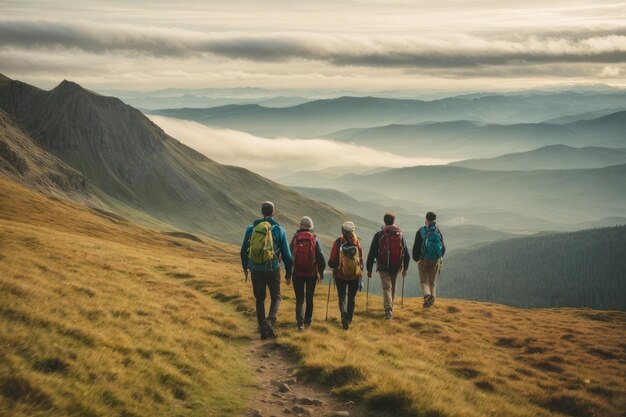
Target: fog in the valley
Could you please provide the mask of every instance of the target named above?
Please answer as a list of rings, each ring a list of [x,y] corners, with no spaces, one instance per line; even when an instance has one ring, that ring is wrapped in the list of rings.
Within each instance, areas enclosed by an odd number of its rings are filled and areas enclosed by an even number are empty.
[[[378,167],[392,167],[396,168],[409,166],[446,164],[452,160],[428,158],[407,157],[377,150],[368,147],[322,139],[298,139],[286,138],[268,139],[229,129],[209,127],[195,122],[153,115],[149,117],[171,136],[218,162],[225,164],[240,166],[273,178],[279,178],[298,171],[318,170],[336,166],[349,166],[373,168]]]

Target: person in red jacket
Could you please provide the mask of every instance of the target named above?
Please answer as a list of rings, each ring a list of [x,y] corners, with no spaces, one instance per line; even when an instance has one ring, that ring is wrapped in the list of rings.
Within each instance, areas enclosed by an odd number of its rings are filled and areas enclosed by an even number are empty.
[[[290,245],[293,261],[293,285],[296,298],[296,318],[298,331],[302,331],[311,325],[313,311],[314,293],[317,284],[322,280],[326,264],[321,244],[313,230],[313,221],[309,216],[305,216],[300,219],[299,228],[292,239]]]
[[[342,326],[344,330],[348,330],[353,318],[355,307],[355,300],[357,292],[360,288],[362,273],[363,257],[361,244],[355,232],[355,226],[353,222],[347,221],[342,224],[341,236],[334,243],[330,255],[328,263],[329,267],[333,268],[333,275],[336,284],[341,315]]]

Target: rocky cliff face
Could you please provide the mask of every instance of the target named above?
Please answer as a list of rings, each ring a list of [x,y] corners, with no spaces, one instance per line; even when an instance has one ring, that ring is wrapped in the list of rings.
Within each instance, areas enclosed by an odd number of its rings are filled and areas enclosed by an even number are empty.
[[[86,203],[93,206],[98,206],[102,204],[92,195],[92,187],[84,176],[41,148],[25,133],[19,128],[14,120],[0,109],[0,174],[44,193],[68,198]]]

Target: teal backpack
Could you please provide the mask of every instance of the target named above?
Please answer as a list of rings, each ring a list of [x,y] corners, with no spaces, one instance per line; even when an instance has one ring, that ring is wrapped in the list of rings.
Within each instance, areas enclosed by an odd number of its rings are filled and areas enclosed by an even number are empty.
[[[437,261],[443,256],[443,242],[441,233],[434,223],[427,227],[425,226],[421,228],[422,243],[421,252],[421,256],[426,259],[432,261]]]

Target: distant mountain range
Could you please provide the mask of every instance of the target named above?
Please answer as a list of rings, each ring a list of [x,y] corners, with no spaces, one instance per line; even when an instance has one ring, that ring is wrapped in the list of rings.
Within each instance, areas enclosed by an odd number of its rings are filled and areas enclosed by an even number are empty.
[[[608,108],[601,110],[586,112],[564,116],[544,121],[544,123],[557,124],[565,124],[577,121],[584,120],[589,120],[594,119],[614,113],[624,110],[617,108]]]
[[[592,146],[619,148],[626,148],[626,111],[621,111],[590,120],[582,120],[564,124],[530,123],[503,125],[490,124],[484,125],[468,121],[432,122],[413,125],[390,125],[364,129],[356,128],[332,133],[327,137],[346,142],[351,142],[381,150],[406,155],[425,157],[469,158],[499,156],[504,154],[529,151],[543,146],[560,144],[577,147]]]
[[[528,152],[509,154],[489,159],[472,159],[455,162],[448,165],[484,170],[521,170],[554,169],[599,168],[614,165],[626,164],[626,148],[622,149],[595,147],[575,148],[564,145],[551,145]]]
[[[465,209],[469,213],[480,207],[482,211],[493,210],[502,210],[530,217],[535,217],[563,223],[575,223],[611,216],[626,217],[626,164],[606,168],[569,170],[501,171],[485,171],[453,166],[422,166],[389,170],[369,175],[346,175],[332,181],[340,190],[371,189],[390,197],[401,196],[406,199],[412,199],[435,209]]]
[[[596,309],[613,309],[626,310],[626,282],[624,278],[626,271],[626,226],[512,239],[493,243],[478,249],[462,251],[445,260],[439,287],[439,296],[487,301],[521,307],[588,307]],[[415,284],[412,292],[420,293]]]
[[[170,137],[138,111],[115,98],[98,95],[68,81],[64,81],[50,92],[4,77],[0,81],[0,108],[6,115],[3,121],[11,128],[2,134],[11,136],[11,140],[30,148],[27,152],[45,159],[36,164],[56,167],[43,176],[58,188],[69,188],[63,184],[85,183],[80,197],[88,194],[109,210],[129,219],[159,228],[172,227],[239,243],[245,226],[260,215],[260,202],[270,199],[276,203],[278,219],[290,232],[295,230],[299,217],[308,214],[314,217],[318,233],[329,241],[347,217],[355,218],[327,205],[308,199],[289,189],[242,168],[220,165]],[[4,172],[26,184],[35,181],[19,170],[23,163],[16,157],[15,144],[10,149],[2,151]],[[356,219],[364,231],[377,226],[363,219]],[[75,192],[73,188],[63,192],[71,198]],[[58,170],[65,172],[59,181]]]
[[[273,96],[256,98],[252,97],[210,97],[193,94],[185,94],[178,96],[176,95],[172,96],[126,95],[119,98],[128,104],[139,109],[148,110],[153,110],[165,108],[202,108],[223,106],[230,105],[243,105],[256,104],[272,108],[289,107],[301,104],[312,100],[303,97],[291,96]]]
[[[562,226],[544,220],[524,218],[513,213],[499,212],[483,212],[475,211],[463,213],[463,209],[444,209],[438,212],[444,226],[446,243],[452,251],[459,249],[472,247],[499,240],[520,236],[520,230],[530,233],[548,229],[557,230]],[[396,224],[404,231],[408,244],[412,245],[416,231],[419,227],[423,226],[425,215],[429,207],[415,203],[389,198],[380,198],[370,192],[356,192],[346,193],[333,189],[302,187],[291,187],[303,195],[312,199],[330,204],[340,209],[350,211],[381,225],[383,221],[383,215],[388,212],[393,212],[396,216]],[[464,215],[475,217],[470,224],[454,224],[455,217]],[[492,227],[484,227],[481,222]],[[518,229],[517,233],[509,232]]]
[[[428,122],[441,122],[463,120],[473,121],[482,124],[503,124],[536,123],[565,116],[610,108],[626,110],[626,92],[609,90],[593,92],[562,92],[507,95],[474,95],[445,98],[431,101],[369,97],[343,97],[313,101],[287,108],[269,108],[257,105],[231,105],[213,108],[197,109],[193,108],[153,110],[149,113],[195,121],[209,125],[229,128],[269,137],[283,136],[308,138],[328,135],[344,129],[380,127],[393,124],[406,125]]]

